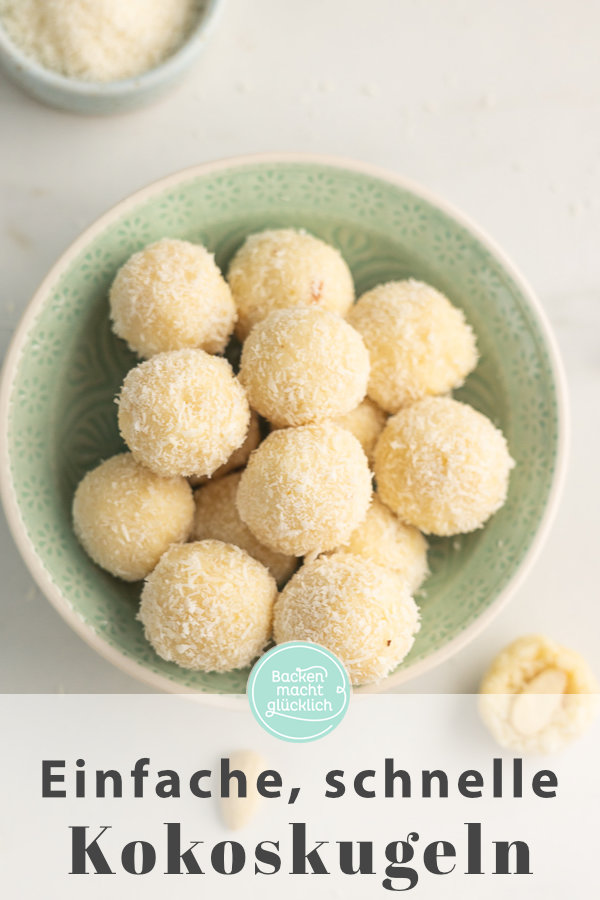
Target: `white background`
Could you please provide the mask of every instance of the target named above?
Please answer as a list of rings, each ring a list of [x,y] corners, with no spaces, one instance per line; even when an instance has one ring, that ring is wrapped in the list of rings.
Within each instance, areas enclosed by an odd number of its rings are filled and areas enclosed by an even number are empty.
[[[556,331],[567,368],[572,404],[572,451],[564,498],[550,539],[526,583],[494,623],[455,658],[408,686],[420,691],[473,691],[491,656],[507,641],[529,631],[541,631],[597,657],[600,616],[598,589],[598,400],[600,385],[600,2],[591,0],[228,0],[209,47],[188,80],[174,93],[147,110],[113,118],[81,118],[44,108],[0,80],[0,334],[3,350],[31,294],[56,257],[85,226],[121,197],[165,174],[205,160],[253,151],[300,150],[346,155],[378,164],[414,179],[462,208],[504,247],[537,290]],[[36,590],[2,522],[0,537],[0,689],[7,691],[137,692],[145,688],[109,666],[73,634]]]
[[[12,773],[3,786],[3,801],[11,816],[0,816],[0,891],[9,900],[105,900],[109,897],[161,900],[166,897],[279,900],[305,900],[308,891],[314,900],[378,900],[399,895],[383,889],[386,845],[417,831],[414,862],[420,878],[415,888],[401,895],[420,900],[507,900],[563,900],[568,897],[586,900],[598,895],[597,837],[600,820],[600,778],[597,765],[600,721],[584,738],[553,757],[533,757],[523,762],[523,797],[512,798],[512,753],[502,753],[480,724],[473,695],[436,695],[355,697],[343,722],[327,739],[299,746],[275,739],[259,728],[242,697],[237,711],[219,709],[173,695],[0,696],[0,721],[18,731],[19,740],[0,744],[3,771]],[[219,810],[219,760],[248,745],[264,760],[257,769],[276,769],[283,778],[282,798],[262,801],[253,818],[240,831],[224,827]],[[87,825],[90,841],[104,824],[112,827],[100,842],[115,876],[69,876],[71,857],[71,825]],[[197,857],[206,875],[165,877],[165,822],[181,822],[183,850],[193,841],[203,841]],[[290,876],[290,822],[306,823],[309,849],[322,840],[330,842],[322,854],[331,875]],[[335,865],[335,841],[374,841],[374,875],[346,876]],[[520,841],[529,844],[531,875],[495,875],[494,841]],[[122,846],[133,840],[150,840],[157,850],[157,865],[150,874],[137,878],[123,871],[119,863]],[[228,878],[210,871],[210,849],[219,842],[236,840],[245,847],[248,861],[243,872]],[[444,876],[428,875],[423,866],[424,845],[437,840],[452,841],[457,852],[455,872]],[[283,864],[279,873],[269,877],[253,875],[254,846],[264,840],[279,841]],[[41,798],[41,760],[64,760],[66,798]],[[482,823],[482,875],[466,875],[465,822]],[[109,781],[106,799],[94,798],[95,769],[116,769],[123,777],[123,798],[113,800]],[[393,799],[385,797],[385,757],[410,774],[412,796],[403,798],[398,780]],[[434,784],[431,798],[421,797],[421,770],[441,769],[448,774],[449,796],[440,800]],[[180,799],[157,799],[155,792],[159,769],[179,772],[182,787]],[[556,798],[538,798],[530,791],[534,772],[550,768],[558,782]],[[458,775],[473,768],[483,775],[483,797],[466,799],[457,790]],[[137,758],[150,758],[143,799],[133,799],[131,771]],[[190,775],[201,768],[213,771],[212,779],[200,783],[214,792],[212,798],[196,799],[188,789]],[[332,770],[343,770],[346,793],[341,799],[325,799],[325,774]],[[364,783],[377,797],[361,799],[352,794],[355,775],[362,770],[376,771]],[[493,798],[492,758],[503,757],[503,797]],[[77,800],[74,790],[75,759],[85,761],[86,796]],[[296,803],[287,805],[292,787],[301,788]],[[396,887],[408,886],[398,878]]]

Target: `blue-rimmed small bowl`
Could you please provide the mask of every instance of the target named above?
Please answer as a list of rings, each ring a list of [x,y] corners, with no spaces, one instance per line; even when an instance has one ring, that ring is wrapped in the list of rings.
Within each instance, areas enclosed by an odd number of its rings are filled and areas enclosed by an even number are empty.
[[[135,77],[109,82],[98,82],[81,80],[65,76],[46,68],[22,51],[9,36],[0,21],[0,67],[9,78],[27,93],[44,104],[75,113],[95,115],[119,113],[149,104],[160,97],[179,82],[196,61],[202,52],[225,0],[203,0],[199,5],[196,23],[182,45],[161,64]]]

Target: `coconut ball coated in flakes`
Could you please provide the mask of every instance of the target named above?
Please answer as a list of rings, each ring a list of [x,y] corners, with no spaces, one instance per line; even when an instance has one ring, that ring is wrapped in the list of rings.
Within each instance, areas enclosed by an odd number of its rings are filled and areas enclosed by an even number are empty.
[[[305,231],[289,228],[263,231],[249,236],[231,261],[227,277],[238,311],[236,335],[244,341],[252,327],[276,308],[305,307],[327,309],[344,316],[354,301],[354,287],[350,270],[338,250]]]
[[[371,475],[365,454],[356,438],[344,429],[328,421],[323,423],[273,431],[251,456],[247,468],[242,472],[237,495],[237,506],[241,518],[260,542],[280,553],[297,556],[333,549],[347,540],[354,529],[365,517],[371,497]]]
[[[130,453],[122,453],[105,461],[84,476],[75,492],[72,511],[75,533],[87,553],[97,564],[114,575],[126,581],[140,580],[150,573],[170,544],[187,540],[193,524],[194,504],[191,490],[184,478],[164,478],[152,472],[134,460]]]
[[[350,412],[365,396],[369,371],[369,356],[360,335],[337,314],[321,309],[293,308],[273,311],[253,328],[243,346],[239,379],[246,389],[251,407],[276,426],[299,426]]]
[[[529,635],[515,640],[495,658],[481,683],[479,705],[481,716],[494,737],[501,745],[519,752],[546,753],[557,751],[581,735],[590,725],[598,710],[598,694],[600,687],[586,660],[576,651],[569,649],[542,635]]]
[[[335,417],[335,423],[350,431],[359,441],[371,465],[373,465],[375,446],[387,419],[387,414],[367,396],[361,403],[348,413]]]
[[[444,536],[470,532],[482,526],[506,501],[510,469],[515,465],[510,456],[504,436],[484,415],[467,405],[446,397],[428,398],[403,409],[389,419],[376,446],[374,471],[380,498],[401,520],[427,533]]]
[[[277,595],[275,581],[264,566],[239,547],[218,541],[209,540],[170,546],[144,584],[138,617],[144,626],[145,635],[159,656],[186,669],[223,672],[249,665],[264,649],[271,635],[273,604]]]
[[[461,385],[468,374],[475,368],[478,357],[474,335],[461,310],[452,305],[446,297],[434,288],[424,283],[410,279],[382,284],[363,294],[348,314],[348,321],[362,336],[370,354],[371,367],[368,394],[380,407],[390,413],[396,412],[403,406],[426,396],[444,394]]]
[[[245,440],[250,420],[250,412],[245,393],[226,360],[197,349],[188,349],[159,354],[140,364],[127,374],[120,393],[118,421],[121,434],[136,459],[157,473],[166,476],[210,475],[228,460],[231,455]]]
[[[260,428],[260,422],[257,414],[252,410],[247,433],[243,444],[234,451],[226,462],[212,473],[210,479],[206,476],[190,476],[189,481],[193,488],[206,483],[209,480],[218,479],[245,466],[252,451],[257,447],[260,442],[261,437]]]
[[[311,641],[322,645],[337,655],[347,669],[351,682],[356,685],[379,681],[397,666],[410,650],[420,626],[418,608],[412,598],[406,581],[396,572],[384,568],[369,560],[346,553],[338,553],[305,563],[286,585],[275,604],[274,619],[274,637],[277,643],[292,641]]]
[[[221,478],[210,481],[195,492],[195,516],[193,534],[195,540],[214,539],[239,546],[268,568],[278,584],[285,582],[297,568],[297,558],[275,552],[262,545],[240,518],[236,504],[236,496],[242,472],[234,472]]]
[[[222,353],[235,326],[236,310],[230,289],[214,260],[214,256],[201,245],[181,240],[164,238],[133,254],[117,273],[110,290],[110,311],[114,332],[126,341],[131,349],[142,357],[148,358],[157,353],[184,348],[199,348],[211,353]]]
[[[371,560],[381,566],[397,571],[406,581],[411,595],[419,588],[428,573],[427,554],[427,541],[417,528],[402,523],[375,493],[365,518],[352,533],[348,541],[338,550]]]

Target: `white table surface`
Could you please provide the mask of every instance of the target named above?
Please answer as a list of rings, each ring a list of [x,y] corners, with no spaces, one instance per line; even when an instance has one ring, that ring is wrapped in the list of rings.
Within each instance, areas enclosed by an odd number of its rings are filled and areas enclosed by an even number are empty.
[[[87,224],[119,199],[160,176],[205,160],[257,151],[298,150],[350,156],[386,167],[425,185],[466,212],[503,246],[538,292],[558,338],[568,375],[572,416],[572,448],[564,495],[551,535],[526,582],[490,627],[454,658],[411,683],[408,689],[434,692],[473,690],[492,655],[506,642],[523,633],[542,631],[598,660],[600,621],[598,581],[600,336],[600,2],[593,0],[279,0],[227,0],[221,20],[201,61],[184,84],[155,107],[115,118],[82,118],[44,108],[0,80],[0,338],[3,352],[30,296],[53,261]],[[2,520],[0,527],[0,691],[135,692],[146,689],[101,659],[66,626],[35,587]]]

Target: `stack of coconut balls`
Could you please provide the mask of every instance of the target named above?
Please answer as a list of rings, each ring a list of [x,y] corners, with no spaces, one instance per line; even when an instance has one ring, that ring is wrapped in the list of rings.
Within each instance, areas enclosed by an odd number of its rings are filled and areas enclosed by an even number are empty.
[[[113,330],[144,360],[126,375],[117,401],[119,427],[129,451],[107,460],[85,476],[74,494],[73,515],[77,536],[94,562],[128,582],[144,579],[139,615],[149,641],[160,656],[188,669],[221,672],[249,665],[271,641],[307,640],[326,646],[343,661],[354,685],[377,681],[394,669],[410,650],[419,627],[419,612],[413,597],[427,573],[425,534],[454,535],[479,528],[504,503],[512,461],[503,435],[486,417],[448,395],[477,365],[475,338],[461,311],[430,285],[411,280],[381,284],[356,300],[350,270],[338,251],[305,231],[284,228],[250,235],[230,263],[226,281],[204,246],[165,238],[133,255],[118,271],[109,295]],[[238,375],[223,355],[233,331],[243,345]]]

